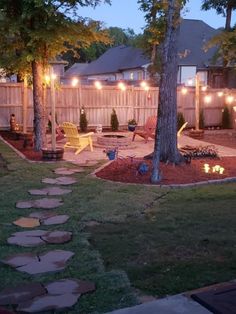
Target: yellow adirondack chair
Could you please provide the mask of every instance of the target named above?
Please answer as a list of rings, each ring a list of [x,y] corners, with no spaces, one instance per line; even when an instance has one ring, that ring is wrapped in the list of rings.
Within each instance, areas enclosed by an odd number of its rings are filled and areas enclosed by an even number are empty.
[[[62,125],[67,141],[65,145],[64,144],[64,148],[75,148],[76,150],[75,154],[78,154],[84,149],[88,146],[90,146],[90,150],[93,151],[93,148],[91,135],[95,134],[93,133],[95,132],[90,132],[86,134],[79,135],[78,131],[77,126],[72,123],[68,122],[64,122]]]

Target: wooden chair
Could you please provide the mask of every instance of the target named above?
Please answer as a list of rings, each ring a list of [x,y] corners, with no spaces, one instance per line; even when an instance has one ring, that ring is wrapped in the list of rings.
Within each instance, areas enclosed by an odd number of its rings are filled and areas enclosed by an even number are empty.
[[[64,148],[75,148],[76,150],[75,154],[78,154],[84,149],[88,146],[90,146],[90,150],[93,151],[93,148],[91,135],[95,133],[91,132],[81,135],[79,135],[78,131],[77,126],[72,123],[68,122],[64,122],[62,125],[62,127],[65,133],[65,136],[67,140],[66,145],[65,143]]]
[[[155,132],[157,120],[157,116],[150,116],[147,120],[143,128],[143,129],[136,130],[134,131],[132,141],[134,141],[136,135],[138,135],[144,138],[145,139],[145,143],[147,143],[149,137],[153,139],[155,138]]]

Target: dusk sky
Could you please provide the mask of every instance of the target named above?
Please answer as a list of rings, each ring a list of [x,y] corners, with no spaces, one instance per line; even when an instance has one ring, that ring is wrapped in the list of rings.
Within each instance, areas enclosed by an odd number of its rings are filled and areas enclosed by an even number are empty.
[[[136,0],[111,0],[112,5],[102,4],[98,6],[94,9],[90,8],[81,8],[79,14],[84,17],[89,17],[95,20],[99,20],[105,22],[106,27],[113,26],[124,28],[122,29],[131,28],[137,33],[142,32],[142,28],[145,24],[143,14],[140,10]],[[202,1],[200,0],[190,0],[185,7],[185,11],[188,10],[183,15],[184,18],[195,19],[200,19],[204,21],[211,26],[215,28],[222,27],[224,26],[225,20],[222,16],[217,15],[214,10],[208,11],[201,11],[200,9]],[[233,14],[232,25],[236,23],[236,14]]]

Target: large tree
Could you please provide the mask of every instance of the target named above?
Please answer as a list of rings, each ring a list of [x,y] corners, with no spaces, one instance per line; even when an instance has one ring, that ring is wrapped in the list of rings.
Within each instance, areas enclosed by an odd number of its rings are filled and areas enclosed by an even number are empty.
[[[92,42],[103,41],[108,42],[108,38],[106,34],[101,31],[99,23],[83,19],[78,16],[79,6],[95,6],[103,0],[46,0],[0,0],[0,57],[1,66],[8,71],[23,75],[27,72],[31,72],[33,79],[34,124],[35,142],[35,149],[40,150],[43,145],[43,135],[45,131],[44,122],[43,91],[43,74],[50,61],[68,49],[68,47],[88,47]],[[103,2],[110,3],[110,0],[104,0]]]
[[[146,20],[155,27],[159,27],[159,36],[158,55],[160,67],[160,85],[159,89],[158,120],[155,137],[155,141],[153,157],[153,170],[151,180],[154,184],[155,183],[161,180],[160,165],[160,161],[176,164],[178,164],[184,160],[180,153],[177,146],[177,80],[178,66],[177,59],[178,55],[177,48],[177,38],[179,33],[180,17],[180,12],[186,1],[182,0],[141,0],[138,2],[142,4],[142,9],[145,5],[145,11],[150,13]],[[156,15],[154,25],[154,10]]]

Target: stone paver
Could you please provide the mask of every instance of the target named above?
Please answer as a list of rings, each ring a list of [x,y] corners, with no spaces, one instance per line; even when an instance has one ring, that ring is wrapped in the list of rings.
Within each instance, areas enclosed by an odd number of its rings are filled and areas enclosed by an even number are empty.
[[[63,203],[62,199],[50,198],[41,198],[43,199],[24,201],[18,201],[16,204],[16,208],[23,209],[36,208],[51,209],[56,208],[63,205]]]
[[[18,254],[14,255],[2,260],[3,263],[13,267],[17,270],[21,272],[25,272],[29,274],[33,275],[50,272],[54,272],[63,270],[66,266],[67,262],[74,254],[74,253],[70,251],[60,250],[54,250],[48,252],[44,254],[39,254],[37,255],[29,253]]]
[[[55,213],[46,211],[44,212],[35,212],[30,214],[29,217],[31,217],[35,219],[39,219],[41,225],[52,225],[63,224],[67,222],[70,217],[67,215],[59,215]]]
[[[30,195],[43,195],[54,196],[58,196],[68,194],[72,192],[72,190],[68,189],[63,189],[60,187],[46,187],[48,188],[36,189],[32,189],[28,191]]]
[[[54,296],[50,295],[46,295],[42,297],[36,298],[34,300],[22,303],[17,307],[17,310],[22,312],[31,313],[47,311],[52,310],[61,310],[72,307],[72,306],[76,304],[80,295],[69,294],[65,294],[63,295],[56,295]]]
[[[39,219],[35,218],[32,218],[22,217],[18,219],[13,222],[14,225],[19,226],[23,228],[33,228],[39,226],[40,226],[40,222]]]
[[[39,283],[22,283],[16,287],[12,287],[6,288],[0,292],[0,305],[16,304],[20,304],[19,303],[27,300],[32,299],[37,296],[43,295],[48,291]]]
[[[70,185],[75,183],[78,181],[75,178],[71,177],[67,177],[61,176],[63,177],[53,178],[46,178],[42,179],[42,183],[52,184],[59,185]]]
[[[85,172],[83,171],[85,170],[78,168],[57,168],[54,170],[54,174],[55,173],[59,175],[71,175],[75,173]]]
[[[71,232],[63,231],[49,231],[39,230],[35,230],[33,231],[26,231],[13,233],[12,236],[7,239],[8,244],[21,246],[26,247],[33,247],[49,243],[50,244],[62,244],[68,242],[72,239],[72,234]]]
[[[42,222],[43,225],[52,225],[63,224],[67,222],[69,218],[69,216],[67,215],[57,215],[52,217],[51,217],[44,220]]]
[[[62,279],[57,281],[51,282],[45,285],[37,282],[27,283],[21,284],[17,286],[4,289],[0,294],[0,305],[17,305],[16,310],[20,312],[29,313],[40,312],[52,310],[54,311],[69,308],[76,304],[80,296],[81,295],[86,293],[95,291],[95,285],[93,282],[83,281],[76,279]]]

